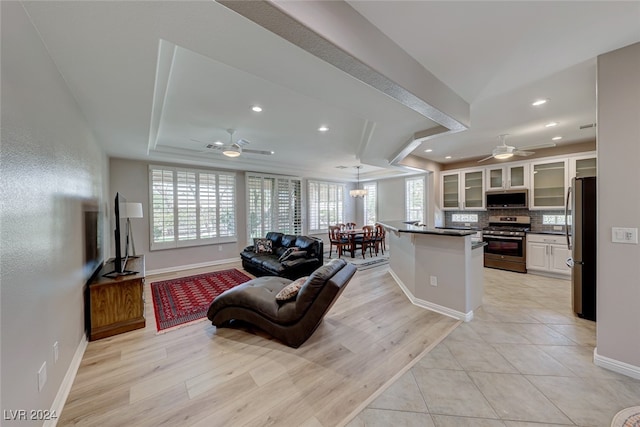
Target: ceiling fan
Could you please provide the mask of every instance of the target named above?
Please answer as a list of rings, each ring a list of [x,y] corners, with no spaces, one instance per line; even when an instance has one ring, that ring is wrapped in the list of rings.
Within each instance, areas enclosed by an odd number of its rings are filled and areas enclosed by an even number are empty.
[[[535,153],[532,151],[527,151],[525,150],[532,149],[554,147],[557,145],[554,143],[550,143],[537,145],[533,146],[529,146],[518,148],[506,144],[506,138],[509,134],[504,134],[497,136],[501,143],[494,148],[491,155],[478,161],[479,162],[483,162],[492,158],[502,160],[510,158],[514,156],[529,156]]]
[[[239,139],[234,142],[233,139],[233,134],[235,133],[235,129],[226,129],[230,136],[228,145],[220,142],[210,143],[205,146],[206,151],[211,150],[221,151],[223,155],[234,158],[240,156],[243,152],[245,153],[265,155],[273,155],[275,151],[257,150],[242,148],[251,143],[244,139]],[[193,141],[202,142],[194,139],[192,139]]]

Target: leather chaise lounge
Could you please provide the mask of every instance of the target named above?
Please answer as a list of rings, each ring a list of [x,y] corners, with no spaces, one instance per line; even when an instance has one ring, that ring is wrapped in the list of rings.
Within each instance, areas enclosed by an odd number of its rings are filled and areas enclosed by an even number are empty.
[[[356,267],[342,259],[335,259],[314,271],[301,286],[295,298],[285,301],[277,301],[275,295],[293,282],[289,279],[273,276],[260,277],[228,290],[214,299],[208,310],[207,317],[217,327],[226,327],[234,320],[244,321],[261,329],[291,347],[297,348],[311,336],[356,272]]]

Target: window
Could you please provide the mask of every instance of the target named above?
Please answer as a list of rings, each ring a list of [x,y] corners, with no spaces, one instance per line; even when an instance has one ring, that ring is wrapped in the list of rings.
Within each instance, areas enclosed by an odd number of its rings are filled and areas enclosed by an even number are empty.
[[[365,225],[372,225],[376,223],[377,219],[377,185],[374,181],[373,183],[367,183],[363,184],[363,189],[367,190],[367,194],[364,198],[364,219]]]
[[[177,168],[150,166],[151,221],[152,233],[151,250],[229,242],[236,242],[235,174],[226,172],[204,171]]]
[[[289,234],[302,234],[302,217],[301,178],[285,177],[248,173],[246,178],[247,194],[248,229],[247,235],[250,243],[254,237],[264,237],[268,231],[277,231]]]
[[[406,217],[407,221],[416,221],[425,222],[425,180],[423,176],[418,178],[407,178],[405,182],[406,198]]]
[[[309,212],[309,232],[314,232],[327,231],[329,225],[344,222],[344,201],[345,187],[343,184],[317,181],[308,181]]]
[[[565,225],[565,217],[562,213],[562,215],[543,215],[543,217],[542,221],[543,225]],[[569,225],[571,225],[571,219],[573,218],[569,214],[568,219]]]
[[[478,222],[478,214],[452,214],[452,222],[464,222],[468,223],[473,222]]]

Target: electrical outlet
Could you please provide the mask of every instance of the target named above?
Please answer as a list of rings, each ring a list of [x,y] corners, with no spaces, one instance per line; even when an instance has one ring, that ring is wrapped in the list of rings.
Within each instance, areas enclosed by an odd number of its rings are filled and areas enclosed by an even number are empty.
[[[59,357],[59,346],[57,340],[53,345],[54,362],[57,362]]]
[[[222,245],[218,245],[218,251],[222,251],[223,249]]]
[[[430,276],[430,285],[433,286],[438,286],[437,281],[437,277],[435,276]]]
[[[41,391],[46,383],[47,379],[46,361],[45,361],[39,370],[37,374],[38,380],[38,390]]]

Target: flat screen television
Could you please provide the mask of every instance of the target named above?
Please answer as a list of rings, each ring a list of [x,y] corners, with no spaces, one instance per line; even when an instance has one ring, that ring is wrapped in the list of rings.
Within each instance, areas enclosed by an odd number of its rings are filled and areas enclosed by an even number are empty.
[[[114,204],[114,217],[115,221],[114,230],[114,242],[115,248],[114,269],[112,272],[105,274],[105,276],[114,276],[136,274],[136,271],[131,271],[126,269],[126,265],[128,260],[128,253],[129,229],[127,221],[128,216],[126,210],[127,203],[125,198],[120,193],[116,193]]]
[[[93,200],[83,202],[82,209],[83,209],[84,231],[84,265],[83,269],[85,278],[90,281],[93,277],[102,266],[103,261],[102,242],[102,221],[103,213],[100,209],[99,201]]]

